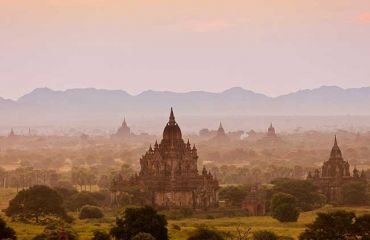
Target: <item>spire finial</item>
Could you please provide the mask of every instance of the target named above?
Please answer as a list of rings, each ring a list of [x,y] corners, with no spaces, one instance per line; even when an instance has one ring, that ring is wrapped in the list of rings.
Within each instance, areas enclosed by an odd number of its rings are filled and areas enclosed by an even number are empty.
[[[337,141],[337,136],[335,134],[334,146],[338,146]]]
[[[169,120],[170,123],[175,123],[175,117],[173,112],[173,108],[171,106],[171,110]]]

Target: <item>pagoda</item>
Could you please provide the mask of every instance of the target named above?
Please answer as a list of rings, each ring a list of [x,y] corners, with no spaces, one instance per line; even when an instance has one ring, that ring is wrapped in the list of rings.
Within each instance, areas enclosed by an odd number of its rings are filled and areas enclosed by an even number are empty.
[[[118,176],[113,180],[111,190],[114,196],[113,203],[119,203],[121,196],[125,193],[125,189],[131,186],[138,186],[146,197],[145,201],[141,204],[150,205],[159,209],[185,208],[200,209],[205,209],[217,207],[218,203],[218,192],[219,186],[218,182],[208,170],[204,167],[201,173],[199,173],[197,164],[198,158],[197,147],[191,145],[189,139],[186,144],[182,137],[182,133],[180,128],[176,121],[172,108],[171,109],[169,120],[164,129],[163,134],[163,138],[160,143],[155,142],[154,147],[150,146],[146,153],[140,158],[140,170],[139,174],[125,181],[122,177]]]
[[[318,188],[327,198],[330,203],[338,204],[342,203],[343,197],[342,193],[342,189],[343,185],[349,182],[360,181],[366,182],[367,181],[364,171],[362,171],[361,175],[355,166],[352,177],[350,171],[350,166],[349,162],[344,160],[341,149],[339,148],[336,135],[334,139],[334,144],[331,150],[329,159],[325,161],[320,172],[320,170],[315,170],[314,174],[309,173],[307,179],[312,181]]]
[[[113,136],[117,138],[126,138],[130,137],[131,133],[131,131],[126,122],[126,121],[125,117],[121,126]]]

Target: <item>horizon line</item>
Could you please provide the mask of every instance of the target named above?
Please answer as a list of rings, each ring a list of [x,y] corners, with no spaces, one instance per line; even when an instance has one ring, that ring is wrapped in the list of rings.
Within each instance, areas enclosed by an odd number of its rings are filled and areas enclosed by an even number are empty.
[[[370,86],[355,87],[351,87],[347,88],[336,85],[323,85],[313,88],[302,88],[286,93],[274,96],[269,95],[253,90],[238,86],[231,87],[221,91],[194,90],[182,91],[162,90],[158,90],[150,89],[144,90],[136,94],[133,94],[126,90],[122,89],[97,88],[95,87],[81,87],[61,89],[54,89],[46,86],[44,87],[37,87],[30,91],[20,96],[13,98],[4,98],[0,95],[0,99],[11,101],[17,101],[21,98],[34,92],[37,90],[48,90],[54,92],[65,92],[73,90],[86,90],[109,91],[120,91],[125,93],[133,97],[138,96],[147,92],[171,93],[181,94],[194,93],[199,92],[215,94],[221,94],[231,90],[239,89],[244,91],[248,91],[258,95],[262,95],[269,98],[276,98],[299,92],[306,91],[311,91],[323,88],[337,88],[343,90],[361,89],[366,88],[370,88]]]

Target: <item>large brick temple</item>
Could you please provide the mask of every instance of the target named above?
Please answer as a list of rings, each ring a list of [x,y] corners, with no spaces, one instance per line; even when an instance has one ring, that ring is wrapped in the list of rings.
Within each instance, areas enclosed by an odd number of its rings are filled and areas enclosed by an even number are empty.
[[[125,188],[129,186],[138,186],[146,196],[144,204],[164,209],[179,208],[207,209],[218,206],[218,192],[219,186],[218,182],[209,171],[204,168],[200,174],[197,167],[198,154],[195,145],[192,147],[188,139],[186,144],[182,137],[182,133],[180,128],[176,121],[172,108],[171,109],[169,120],[164,129],[163,134],[163,138],[159,144],[156,141],[154,148],[150,147],[140,160],[140,170],[139,174],[127,180],[124,180],[118,176],[113,181],[111,190],[116,202],[119,201],[120,196],[125,192]]]

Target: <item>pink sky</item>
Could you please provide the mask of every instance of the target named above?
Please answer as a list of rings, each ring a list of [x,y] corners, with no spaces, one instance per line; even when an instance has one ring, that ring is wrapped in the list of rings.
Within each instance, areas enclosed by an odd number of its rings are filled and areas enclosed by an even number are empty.
[[[269,0],[265,1],[255,0],[156,0],[1,0],[0,5],[0,97],[15,98],[37,87],[49,87],[55,89],[86,87],[113,89],[123,89],[135,94],[147,89],[180,91],[199,90],[218,91],[237,86],[274,96],[304,88],[312,88],[324,85],[338,85],[344,87],[370,86],[370,0]]]

